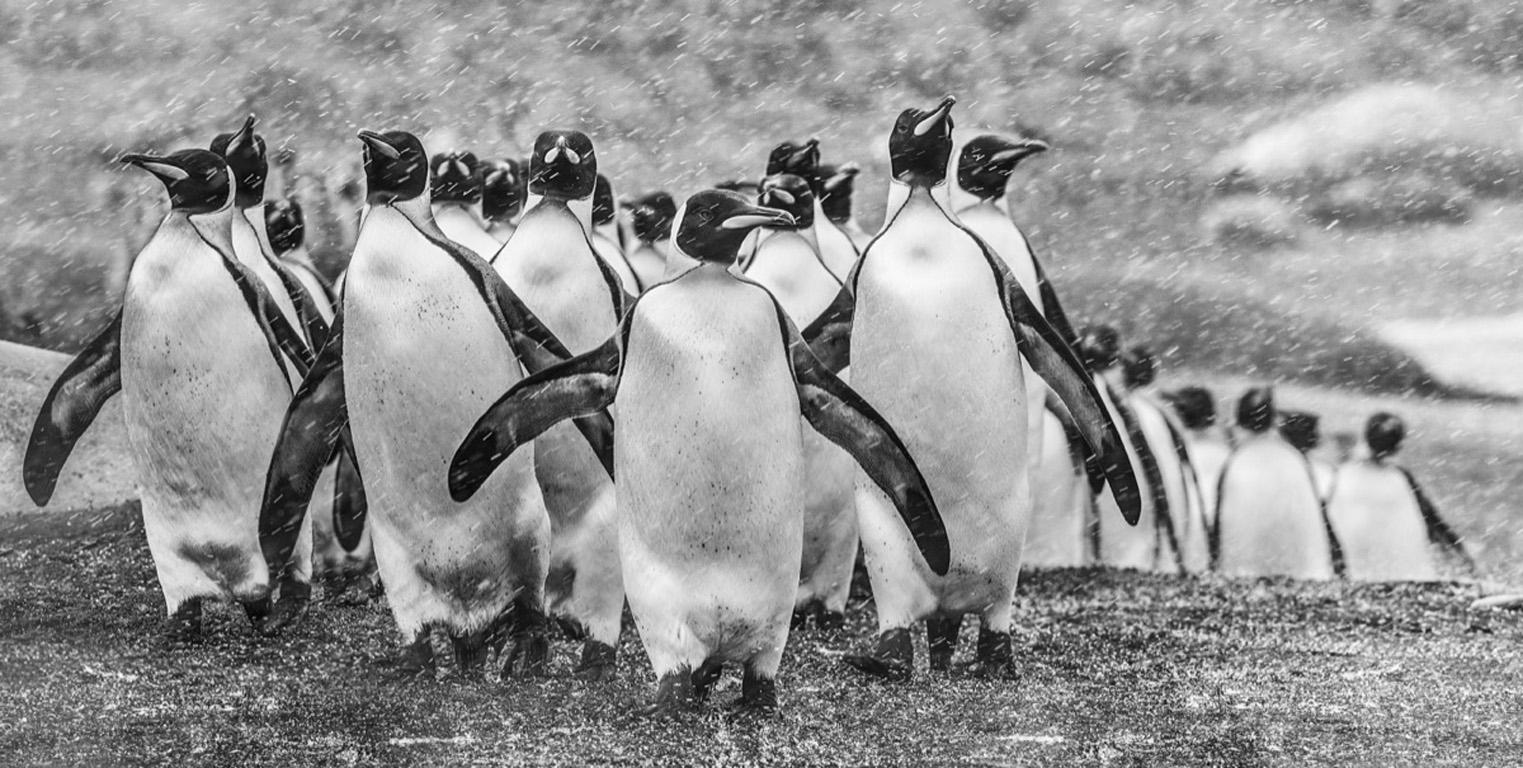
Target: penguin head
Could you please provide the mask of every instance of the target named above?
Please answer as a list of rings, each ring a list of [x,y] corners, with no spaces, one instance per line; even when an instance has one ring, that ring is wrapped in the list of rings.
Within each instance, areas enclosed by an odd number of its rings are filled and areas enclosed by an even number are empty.
[[[256,115],[250,114],[236,132],[218,134],[211,143],[210,149],[225,159],[237,182],[236,205],[240,208],[248,208],[263,202],[268,166],[266,145],[263,138],[254,132],[257,121]]]
[[[820,199],[821,205],[827,218],[833,222],[844,223],[852,217],[851,206],[855,179],[861,169],[854,163],[847,163],[839,166],[825,165],[820,166],[820,173],[822,178]]]
[[[891,169],[894,180],[915,186],[931,187],[944,183],[951,155],[953,122],[949,113],[956,102],[955,96],[947,95],[935,108],[928,110],[912,108],[904,110],[896,121],[889,143]]]
[[[1400,417],[1387,412],[1378,412],[1370,417],[1365,426],[1365,439],[1373,459],[1382,460],[1398,452],[1405,435],[1405,425]]]
[[[1157,372],[1157,361],[1150,348],[1140,345],[1136,345],[1126,350],[1121,359],[1124,380],[1127,387],[1131,389],[1135,389],[1148,386],[1156,380]]]
[[[273,201],[266,206],[265,213],[266,230],[272,247],[278,256],[301,247],[304,241],[304,215],[299,202],[292,197]]]
[[[430,159],[430,197],[433,202],[446,202],[473,203],[481,199],[482,194],[479,161],[473,152],[443,152]]]
[[[1114,327],[1107,325],[1094,325],[1083,328],[1079,334],[1077,352],[1088,370],[1095,373],[1107,370],[1116,365],[1120,358],[1120,341],[1118,332]]]
[[[545,131],[536,140],[530,168],[529,191],[532,194],[571,200],[585,200],[592,196],[596,187],[597,165],[593,145],[589,137],[578,131]]]
[[[597,174],[592,201],[592,222],[594,226],[602,226],[614,222],[616,214],[616,205],[611,183],[603,174]]]
[[[982,135],[968,142],[962,149],[958,163],[958,183],[961,188],[982,200],[996,200],[1003,196],[1010,176],[1021,159],[1050,149],[1047,142],[1034,138],[1012,140],[992,135]]]
[[[1255,387],[1246,391],[1239,401],[1237,409],[1237,422],[1239,426],[1249,432],[1257,434],[1266,432],[1274,426],[1276,413],[1273,397],[1273,390],[1269,387]]]
[[[1194,430],[1206,429],[1215,425],[1217,416],[1214,396],[1207,388],[1196,386],[1187,386],[1179,389],[1171,393],[1168,398],[1184,425],[1188,428]]]
[[[489,221],[500,222],[508,221],[521,212],[526,199],[527,186],[519,160],[507,159],[482,165],[481,198],[483,216]]]
[[[1300,411],[1282,411],[1280,415],[1279,431],[1282,437],[1299,451],[1306,453],[1320,446],[1321,438],[1318,415],[1310,412]]]
[[[782,142],[769,153],[766,175],[791,174],[803,178],[817,195],[820,193],[819,185],[821,181],[819,142],[818,138],[811,138],[804,143]]]
[[[671,237],[671,227],[677,211],[677,207],[673,198],[666,192],[658,191],[624,204],[630,211],[631,223],[635,236],[644,243],[651,243]]]
[[[130,154],[122,157],[121,161],[141,168],[153,174],[165,185],[173,210],[190,214],[204,214],[224,210],[232,204],[235,190],[235,182],[227,162],[219,155],[209,150],[189,149],[162,156],[142,154]]]
[[[751,231],[759,227],[793,227],[795,223],[792,216],[785,211],[756,204],[736,192],[713,189],[699,192],[690,197],[677,215],[679,221],[673,244],[682,252],[701,262],[727,266],[735,262],[740,248]]]
[[[367,197],[370,204],[386,204],[419,198],[427,194],[429,173],[428,157],[420,140],[412,134],[404,131],[390,131],[383,133],[362,130],[358,135],[364,145],[363,161],[366,178]]]
[[[806,229],[814,225],[814,195],[807,180],[793,174],[783,173],[769,176],[762,182],[758,199],[759,205],[787,212],[795,222],[791,229]]]

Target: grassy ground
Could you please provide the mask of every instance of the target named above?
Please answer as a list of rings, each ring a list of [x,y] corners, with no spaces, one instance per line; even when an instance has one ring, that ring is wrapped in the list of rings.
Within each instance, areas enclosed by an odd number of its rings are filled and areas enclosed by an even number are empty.
[[[625,637],[622,674],[608,687],[590,688],[568,677],[572,647],[560,642],[551,678],[527,681],[445,678],[405,683],[385,682],[372,664],[396,651],[390,616],[378,607],[318,607],[283,639],[258,639],[230,609],[213,614],[211,637],[199,646],[168,647],[157,632],[162,605],[139,529],[88,539],[27,539],[0,551],[0,755],[7,764],[368,765],[372,764],[991,765],[1509,765],[1522,753],[1522,614],[1467,611],[1474,588],[1456,585],[1362,587],[1169,578],[1092,570],[1039,572],[1026,576],[1018,602],[1018,683],[957,679],[921,670],[909,685],[865,681],[843,667],[837,656],[870,636],[871,610],[858,608],[843,636],[794,635],[784,660],[781,715],[753,720],[726,713],[723,703],[738,695],[738,680],[727,678],[702,716],[673,723],[625,719],[648,693],[650,672],[631,631]]]

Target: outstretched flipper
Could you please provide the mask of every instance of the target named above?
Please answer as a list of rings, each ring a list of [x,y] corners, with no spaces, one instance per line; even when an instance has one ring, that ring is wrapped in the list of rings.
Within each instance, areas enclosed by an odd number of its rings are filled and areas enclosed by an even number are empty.
[[[818,359],[781,307],[776,305],[798,392],[802,414],[816,431],[849,453],[894,504],[931,570],[938,575],[946,575],[950,565],[950,547],[947,532],[928,485],[905,445],[883,417]]]
[[[292,399],[284,418],[271,460],[261,506],[259,529],[262,552],[272,575],[282,573],[291,559],[306,511],[313,495],[318,478],[337,448],[341,433],[347,431],[348,418],[342,369],[343,317],[341,313],[335,317],[326,343]]]
[[[59,474],[76,443],[94,420],[105,403],[121,389],[120,356],[121,310],[119,309],[108,325],[94,336],[58,377],[46,397],[33,427],[23,461],[23,480],[30,497],[40,507],[48,504],[55,489]]]
[[[1478,571],[1475,561],[1465,548],[1459,535],[1439,514],[1436,508],[1424,492],[1412,473],[1403,467],[1397,467],[1405,478],[1418,505],[1426,527],[1429,540],[1463,563],[1471,575],[1476,575]]]
[[[335,535],[341,547],[347,551],[353,551],[361,542],[368,505],[361,476],[354,456],[349,431],[345,428],[339,439],[336,458],[336,469],[332,510]]]
[[[472,497],[494,470],[516,450],[559,422],[569,418],[605,413],[616,394],[621,367],[622,329],[598,348],[532,375],[517,383],[489,408],[471,429],[451,460],[448,480],[451,497],[459,503]],[[612,476],[612,432],[608,444],[599,453],[608,455],[611,459],[605,466]]]

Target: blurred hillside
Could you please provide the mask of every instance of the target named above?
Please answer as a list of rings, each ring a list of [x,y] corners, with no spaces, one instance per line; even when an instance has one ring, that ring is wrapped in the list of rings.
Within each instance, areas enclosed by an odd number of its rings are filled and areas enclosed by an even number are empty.
[[[1011,189],[1017,211],[1076,318],[1113,322],[1134,339],[1152,341],[1171,365],[1388,391],[1440,391],[1415,361],[1376,340],[1371,328],[1383,320],[1523,311],[1523,181],[1523,0],[983,0],[969,3],[845,0],[767,4],[710,0],[573,0],[543,4],[452,0],[430,3],[278,0],[206,3],[0,0],[0,153],[8,179],[0,193],[9,213],[0,229],[0,337],[67,349],[100,323],[111,299],[110,253],[145,222],[125,213],[134,197],[157,201],[155,183],[109,164],[121,151],[201,146],[253,110],[270,144],[296,147],[301,169],[339,183],[356,175],[359,127],[413,129],[432,148],[469,147],[484,155],[518,155],[543,127],[576,127],[591,134],[617,190],[687,192],[723,179],[758,175],[769,147],[783,138],[820,136],[827,161],[861,162],[857,210],[869,227],[883,216],[887,128],[900,109],[956,92],[959,131],[1029,127],[1052,138],[1056,150],[1030,161]]]

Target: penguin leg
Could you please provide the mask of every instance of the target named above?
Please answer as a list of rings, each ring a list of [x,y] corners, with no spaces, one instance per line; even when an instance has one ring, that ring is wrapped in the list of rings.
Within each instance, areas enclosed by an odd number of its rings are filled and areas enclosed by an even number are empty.
[[[692,674],[695,701],[701,703],[705,701],[720,677],[723,669],[723,662],[715,659],[709,659],[699,666]]]
[[[399,657],[380,662],[378,666],[391,669],[385,677],[398,681],[410,680],[432,675],[435,668],[435,663],[432,642],[433,625],[426,624],[416,630],[411,641],[404,647]]]
[[[926,620],[926,628],[929,652],[929,667],[934,671],[946,671],[950,669],[958,641],[962,619],[961,615],[954,617],[933,616]]]
[[[466,633],[450,633],[450,639],[457,669],[463,676],[486,667],[492,648],[490,641],[497,630],[495,619],[494,623],[474,632]]]
[[[895,681],[907,681],[913,676],[913,647],[909,627],[900,627],[881,632],[878,636],[871,652],[867,654],[853,654],[842,657],[845,663],[867,674]]]
[[[668,718],[684,713],[695,711],[699,703],[694,684],[695,673],[690,668],[682,667],[663,674],[659,679],[655,695],[651,703],[639,710],[638,714],[645,717]]]
[[[742,694],[737,704],[742,711],[761,714],[775,714],[779,708],[775,668],[769,672],[764,670],[762,665],[751,662],[746,664],[742,686]]]
[[[268,616],[262,623],[255,623],[259,632],[266,636],[276,636],[287,626],[304,614],[310,602],[312,591],[310,582],[293,572],[287,572],[280,580],[273,607]]]
[[[576,554],[577,567],[573,576],[571,604],[585,631],[581,658],[574,672],[577,678],[591,682],[604,682],[614,679],[617,669],[617,648],[621,631],[625,597],[619,549],[614,490],[611,483],[593,504],[582,522],[584,530]]]
[[[984,613],[980,628],[975,659],[960,670],[969,676],[1014,680],[1019,678],[1013,655],[1011,627],[1013,622],[1013,605],[1007,602],[991,608]]]
[[[181,602],[167,617],[164,624],[166,639],[176,643],[197,643],[203,638],[203,609],[204,597],[192,597]]]
[[[256,631],[263,632],[263,628],[272,611],[273,601],[273,595],[267,593],[259,597],[239,601],[252,626]]]
[[[511,606],[511,649],[508,654],[503,672],[504,676],[545,676],[548,672],[550,645],[548,629],[549,621],[543,609],[542,598],[521,592]]]

